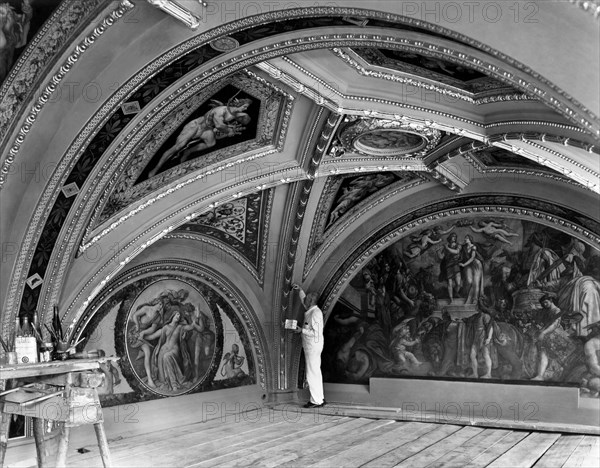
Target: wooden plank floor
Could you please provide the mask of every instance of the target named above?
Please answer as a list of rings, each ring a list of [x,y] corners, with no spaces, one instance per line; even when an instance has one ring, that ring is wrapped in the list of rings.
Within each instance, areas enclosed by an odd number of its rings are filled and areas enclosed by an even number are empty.
[[[599,466],[600,436],[516,430],[409,421],[405,422],[387,419],[374,419],[325,414],[316,410],[305,410],[289,405],[279,409],[263,409],[241,414],[227,414],[222,418],[134,436],[108,439],[114,467],[222,467],[245,466],[278,467],[386,467],[390,466],[415,467],[573,467]],[[97,447],[91,443],[83,447],[69,447],[68,467],[89,467],[102,466]],[[90,452],[78,453],[83,448]]]

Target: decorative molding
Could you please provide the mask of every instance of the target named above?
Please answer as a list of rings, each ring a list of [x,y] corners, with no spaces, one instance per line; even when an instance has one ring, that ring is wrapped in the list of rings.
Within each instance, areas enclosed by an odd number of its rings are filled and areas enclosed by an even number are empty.
[[[558,152],[537,143],[531,140],[545,141],[550,138],[554,141],[564,141],[565,146],[572,146],[578,148],[584,148],[591,153],[598,147],[577,140],[550,135],[543,133],[530,132],[524,133],[513,133],[497,134],[487,137],[485,142],[473,141],[445,154],[429,165],[430,170],[455,156],[464,156],[490,146],[499,147],[544,166],[554,171],[564,174],[564,177],[539,171],[534,171],[535,175],[550,178],[557,181],[564,182],[583,187],[595,193],[599,193],[598,183],[594,183],[575,174],[566,167],[542,157],[537,154],[527,152],[523,148],[508,144],[511,140],[523,141],[541,151],[546,151],[574,166],[591,174],[592,178],[596,180],[600,177],[600,173],[593,171],[582,164]],[[477,164],[473,163],[480,173],[499,173],[506,172],[531,175],[531,169],[517,169],[513,172],[501,169],[486,168],[484,172],[480,171]]]
[[[513,120],[482,124],[476,121],[463,118],[455,114],[384,99],[345,94],[286,57],[281,58],[318,83],[320,89],[326,89],[329,96],[336,95],[343,100],[352,100],[360,102],[361,106],[357,108],[342,107],[331,99],[309,87],[304,85],[299,81],[271,64],[263,64],[259,66],[276,79],[291,86],[318,104],[340,114],[368,116],[386,119],[403,119],[416,122],[418,119],[396,113],[387,113],[379,111],[373,109],[373,103],[381,105],[388,105],[450,119],[485,130],[507,125],[540,126],[545,126],[589,135],[589,131],[575,126],[543,120],[536,121],[532,120]],[[463,135],[466,131],[462,129],[437,122],[433,122],[438,129],[459,135]],[[432,119],[420,119],[421,123],[427,125]],[[473,135],[481,138],[485,138],[484,132]]]
[[[360,75],[394,82],[428,90],[443,95],[475,105],[479,105],[504,101],[538,100],[522,93],[508,92],[501,90],[496,94],[479,97],[475,94],[447,84],[406,73],[398,72],[388,72],[366,67],[374,67],[374,65],[365,61],[353,51],[334,48],[332,51],[338,58],[356,71]],[[421,50],[422,55],[429,55],[427,50]]]
[[[223,171],[250,161],[256,160],[276,152],[274,148],[265,151],[232,161],[204,171],[169,187],[162,190],[157,193],[153,193],[152,197],[147,199],[135,208],[114,221],[106,228],[94,236],[86,243],[81,245],[79,249],[80,254],[84,253],[89,247],[97,242],[115,229],[124,222],[150,206],[177,191],[199,180],[205,179],[209,176]]]
[[[360,118],[338,130],[339,140],[346,151],[354,151],[362,155],[389,158],[422,158],[438,145],[441,137],[440,131],[428,126],[420,125],[399,120],[392,120],[372,118]],[[370,135],[379,135],[398,136],[402,137],[404,146],[394,146],[389,142],[389,138],[385,139],[388,143],[385,149],[379,148],[373,143],[362,141]],[[418,141],[410,142],[411,138]]]
[[[157,227],[175,218],[181,217],[183,213],[192,211],[198,205],[203,206],[209,200],[232,190],[235,186],[248,185],[264,180],[275,180],[280,173],[274,172],[250,179],[216,191],[206,196],[200,198],[173,212],[169,212],[164,218],[158,220],[151,226],[125,244],[108,259],[79,290],[68,306],[66,313],[70,313],[81,298],[84,292],[96,284],[88,298],[84,300],[75,316],[73,323],[77,322],[78,318],[82,312],[91,302],[105,285],[110,280],[130,261],[153,244],[182,224],[202,213],[202,211],[189,215],[183,219],[179,219],[162,231],[156,232]],[[225,197],[208,205],[208,209],[223,203],[230,201],[259,189],[258,187],[254,187],[245,193],[241,191]],[[264,184],[260,186],[260,190],[273,187],[279,184],[279,181],[268,184]],[[114,269],[107,275],[105,271],[111,267]],[[288,177],[283,182],[287,183],[293,180]],[[298,180],[305,179],[302,175]],[[144,243],[142,239],[147,239]]]
[[[44,89],[39,95],[29,114],[22,125],[18,135],[4,160],[0,174],[0,190],[1,190],[15,158],[19,151],[21,146],[36,120],[38,115],[46,103],[50,98],[62,80],[87,49],[112,25],[134,6],[129,0],[121,0],[119,6],[103,19],[100,25],[94,28],[93,32],[86,36],[80,43],[76,45],[74,50],[63,64],[47,83]],[[12,106],[12,110],[2,108],[0,115],[6,115],[7,120],[2,119],[0,122],[0,128],[5,132],[9,121],[8,118],[13,118],[17,105],[13,100]],[[73,29],[81,17],[73,18]],[[34,80],[35,75],[26,81],[31,86]],[[69,5],[70,1],[63,4]],[[50,60],[47,57],[44,61]]]
[[[169,0],[147,0],[152,6],[156,7],[183,23],[191,29],[194,30],[200,26],[201,18],[196,15],[176,2]],[[198,2],[203,6],[206,6],[205,1]]]
[[[437,34],[442,34],[451,39],[471,45],[528,74],[543,83],[580,111],[575,111],[569,108],[562,109],[558,99],[551,97],[547,101],[573,121],[580,123],[585,126],[591,131],[595,125],[578,115],[578,112],[597,120],[596,116],[566,93],[550,83],[532,70],[519,62],[477,41],[445,28],[419,20],[388,13],[349,8],[329,7],[309,7],[307,8],[291,9],[266,13],[250,18],[244,18],[214,29],[210,34],[206,33],[195,37],[186,43],[175,48],[158,59],[128,82],[125,87],[137,87],[136,80],[143,80],[185,53],[196,48],[204,42],[256,24],[266,24],[272,21],[281,21],[285,19],[300,17],[311,17],[327,15],[340,15],[344,17],[358,16],[386,21],[398,28],[405,25],[431,31]],[[495,72],[498,67],[491,65],[485,72]],[[522,85],[526,87],[532,86],[527,80],[519,80]],[[502,76],[507,79],[512,78],[512,74],[505,72]],[[3,181],[3,176],[8,170],[0,173],[0,185]],[[480,60],[476,58],[476,63],[470,63],[474,67],[479,66]],[[544,93],[534,87],[533,94]],[[449,49],[444,51],[444,56],[453,51]],[[342,48],[352,44],[337,44]],[[121,0],[125,3],[131,5],[130,0]],[[600,130],[596,129],[594,135],[600,134]],[[435,44],[430,47],[436,50]]]
[[[262,285],[262,280],[258,275],[256,270],[245,257],[241,255],[233,248],[221,242],[210,239],[201,234],[176,232],[164,236],[163,239],[182,239],[205,243],[222,251],[236,260],[247,270],[258,283]]]
[[[307,167],[306,181],[292,185],[288,197],[287,208],[282,225],[280,254],[276,267],[277,276],[280,280],[281,295],[275,295],[273,307],[275,313],[273,330],[276,356],[280,356],[278,366],[278,390],[291,389],[298,375],[289,369],[297,369],[300,353],[291,353],[290,350],[297,347],[298,338],[282,332],[284,320],[291,305],[292,298],[290,294],[298,246],[306,209],[318,168],[342,116],[334,114],[327,115],[325,108],[319,107],[310,130],[300,159],[302,167]],[[317,128],[320,123],[321,130],[317,138]]]
[[[477,204],[470,206],[458,204],[459,199],[438,202],[413,209],[410,213],[404,213],[376,232],[368,234],[345,250],[349,253],[337,262],[336,266],[332,269],[333,273],[326,280],[327,285],[324,291],[325,300],[322,309],[325,314],[329,313],[334,302],[338,297],[344,285],[355,275],[357,271],[372,258],[375,254],[400,238],[414,230],[423,228],[423,224],[428,224],[444,218],[474,214],[482,214],[486,216],[497,213],[508,217],[530,218],[539,223],[549,225],[557,229],[593,243],[600,247],[600,226],[596,222],[595,232],[555,215],[540,210],[515,206],[511,204],[501,205],[487,204]],[[524,200],[526,198],[500,195],[495,197],[501,200],[517,199]],[[549,209],[561,210],[559,206],[552,207],[546,202],[537,202]],[[482,198],[492,199],[493,195],[486,196],[468,196],[473,199]],[[452,208],[437,209],[448,203],[457,205]],[[529,202],[535,204],[535,199]]]
[[[264,150],[233,162],[210,168],[198,176],[176,181],[165,187],[158,193],[154,192],[135,208],[114,221],[91,239],[78,241],[85,227],[88,236],[91,225],[88,221],[92,208],[96,207],[95,217],[103,204],[93,203],[102,196],[107,196],[105,187],[111,187],[115,182],[114,173],[124,173],[125,169],[120,167],[133,153],[137,143],[150,129],[181,102],[186,102],[200,89],[210,89],[210,86],[205,87],[200,83],[196,86],[184,87],[185,92],[173,100],[166,100],[167,104],[164,108],[157,106],[139,122],[133,131],[128,134],[128,138],[120,143],[114,151],[104,153],[110,155],[110,159],[103,164],[104,170],[95,173],[95,181],[85,183],[88,189],[83,196],[84,201],[77,205],[77,211],[69,214],[68,230],[65,237],[68,241],[62,242],[57,255],[53,252],[50,264],[54,273],[48,276],[48,283],[44,289],[45,294],[37,301],[41,308],[57,301],[59,292],[58,287],[71,260],[75,244],[79,243],[78,255],[84,254],[87,249],[131,217],[165,197],[170,195],[192,183],[209,175],[220,172],[243,163],[264,157],[275,152],[271,145]],[[281,91],[284,97],[284,105],[277,123],[272,122],[271,140],[278,148],[283,145],[286,137],[293,103],[292,97],[275,86],[266,87],[276,93]],[[268,112],[275,112],[281,107],[278,100]],[[120,165],[114,165],[113,157],[118,161]],[[117,168],[110,171],[109,167]],[[266,84],[261,81],[261,86]],[[253,80],[253,76],[247,75]],[[228,78],[226,83],[232,80]],[[202,164],[201,160],[196,164]]]
[[[547,97],[548,92],[531,83],[531,79],[526,79],[516,76],[512,71],[508,71],[492,63],[482,54],[478,57],[455,50],[447,46],[441,46],[433,42],[405,38],[384,37],[385,48],[396,50],[402,50],[415,52],[446,60],[451,57],[453,61],[474,69],[494,78],[528,94],[545,103],[570,121],[586,127],[587,131],[596,137],[600,136],[600,123],[598,117],[578,102],[576,107],[580,107],[580,114],[569,107],[563,107],[557,97],[551,96]],[[564,97],[570,100],[575,101],[570,97],[529,68],[511,59],[508,63],[528,75],[536,79],[545,86],[555,92],[556,96]],[[328,89],[330,93],[341,94],[336,89],[290,59],[283,57],[288,63],[318,82],[320,86]],[[360,36],[364,38],[372,37],[374,43],[382,36],[372,36],[367,33]],[[477,49],[488,52],[492,49],[481,43]],[[498,53],[502,61],[507,62],[508,57]],[[370,43],[371,48],[376,44]],[[336,48],[334,43],[331,48]]]
[[[118,177],[108,177],[103,173],[95,176],[104,179],[93,184],[105,187],[96,206],[93,216],[87,227],[82,244],[86,245],[92,232],[102,224],[137,201],[155,193],[168,183],[199,169],[205,168],[240,154],[261,151],[274,147],[279,151],[283,146],[287,132],[293,104],[293,97],[274,86],[266,86],[265,80],[257,80],[255,74],[243,73],[215,83],[211,86],[197,86],[191,87],[168,103],[164,108],[153,107],[149,113],[143,117],[143,125],[134,135],[130,134],[126,146],[117,150],[110,162],[110,166],[119,166],[111,173],[122,174]],[[213,151],[178,165],[140,183],[135,183],[157,151],[174,132],[216,92],[228,85],[240,88],[260,102],[261,107],[258,119],[256,137],[250,140]],[[107,213],[107,205],[112,208]]]
[[[544,178],[547,178],[559,182],[570,184],[579,187],[587,188],[567,177],[563,177],[543,171],[539,171],[524,169],[505,167],[507,168],[489,168],[480,164],[470,153],[465,153],[461,155],[481,174],[505,174],[529,176]]]

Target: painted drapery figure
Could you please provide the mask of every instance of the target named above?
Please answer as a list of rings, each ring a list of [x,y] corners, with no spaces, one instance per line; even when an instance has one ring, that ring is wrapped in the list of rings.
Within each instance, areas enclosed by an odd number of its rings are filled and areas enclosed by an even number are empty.
[[[149,177],[156,175],[164,165],[177,154],[181,152],[180,162],[186,161],[192,153],[204,150],[216,146],[217,140],[240,134],[251,119],[246,111],[253,101],[245,98],[239,99],[233,97],[225,104],[213,99],[211,103],[212,108],[203,115],[187,123],[180,132],[174,145],[165,152],[157,163],[148,173]]]
[[[335,305],[326,329],[326,342],[324,374],[329,382],[364,382],[374,376],[428,375],[443,377],[578,383],[587,396],[594,395],[595,375],[588,369],[595,369],[597,336],[588,336],[600,320],[600,252],[580,240],[532,221],[504,218],[475,217],[450,220],[407,235],[370,259],[349,283],[349,294],[342,293],[343,305]],[[553,306],[539,299],[548,295]],[[560,313],[551,313],[554,306]],[[445,240],[439,235],[447,232]]]
[[[128,317],[127,330],[128,348],[132,354],[133,361],[137,362],[143,359],[143,365],[138,370],[138,374],[148,388],[164,394],[178,394],[192,388],[203,376],[209,367],[215,350],[215,331],[211,314],[203,311],[196,292],[188,288],[172,289],[164,289],[149,297],[145,294],[134,304]]]

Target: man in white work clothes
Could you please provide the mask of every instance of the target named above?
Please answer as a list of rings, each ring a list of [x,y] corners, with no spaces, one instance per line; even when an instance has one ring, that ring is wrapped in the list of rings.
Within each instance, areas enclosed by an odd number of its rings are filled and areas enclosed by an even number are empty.
[[[306,373],[310,394],[310,401],[303,406],[306,408],[319,408],[326,404],[324,397],[322,376],[321,371],[321,355],[324,345],[324,328],[323,313],[317,305],[318,293],[312,293],[306,294],[298,284],[293,284],[292,287],[298,291],[300,299],[306,310],[304,314],[304,320],[302,328],[297,326],[294,332],[302,334],[302,342],[305,355],[306,369]]]

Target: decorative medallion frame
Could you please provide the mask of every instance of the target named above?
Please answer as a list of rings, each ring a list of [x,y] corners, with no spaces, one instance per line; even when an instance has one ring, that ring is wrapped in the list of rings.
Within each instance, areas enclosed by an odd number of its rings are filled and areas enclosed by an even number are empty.
[[[119,275],[106,285],[101,292],[86,309],[75,326],[71,341],[75,343],[81,339],[86,331],[94,329],[115,304],[111,306],[107,301],[117,293],[136,281],[153,275],[159,278],[165,277],[170,278],[183,276],[192,280],[196,284],[203,283],[213,291],[217,298],[221,298],[234,312],[234,316],[228,315],[235,327],[246,349],[247,356],[253,356],[254,362],[248,364],[256,367],[257,381],[263,390],[270,388],[271,378],[268,371],[270,358],[268,351],[269,348],[259,320],[248,302],[234,284],[222,275],[211,269],[197,263],[174,259],[164,259],[164,260],[149,262],[135,267]],[[117,333],[124,334],[123,330]]]

